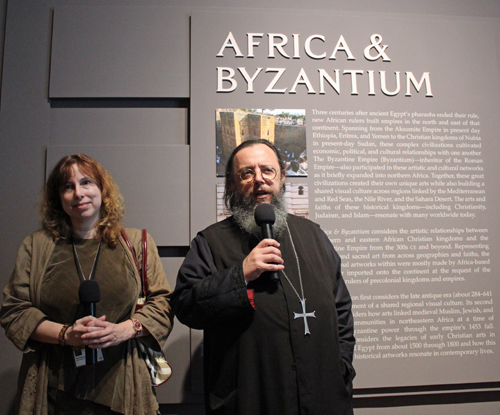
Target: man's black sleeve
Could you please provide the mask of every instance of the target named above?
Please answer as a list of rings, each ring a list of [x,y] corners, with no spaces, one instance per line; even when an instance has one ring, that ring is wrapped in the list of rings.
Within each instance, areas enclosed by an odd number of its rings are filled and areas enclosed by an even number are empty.
[[[241,263],[222,270],[217,271],[211,250],[205,238],[199,234],[193,240],[189,251],[178,273],[176,285],[172,298],[172,307],[179,321],[192,328],[203,329],[236,319],[245,314],[252,313],[253,309],[248,297]]]

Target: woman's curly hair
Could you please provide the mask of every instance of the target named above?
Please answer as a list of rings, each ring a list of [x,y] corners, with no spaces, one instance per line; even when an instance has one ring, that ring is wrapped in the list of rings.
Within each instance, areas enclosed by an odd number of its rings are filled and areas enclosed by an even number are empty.
[[[123,197],[117,185],[111,176],[97,161],[86,155],[80,153],[63,157],[52,170],[44,188],[41,204],[42,228],[56,241],[68,238],[72,233],[70,217],[64,211],[61,201],[61,193],[64,185],[70,180],[72,173],[72,165],[76,164],[81,172],[94,180],[101,192],[102,204],[100,210],[100,219],[97,226],[96,238],[100,239],[109,246],[116,246],[120,232],[124,209]]]

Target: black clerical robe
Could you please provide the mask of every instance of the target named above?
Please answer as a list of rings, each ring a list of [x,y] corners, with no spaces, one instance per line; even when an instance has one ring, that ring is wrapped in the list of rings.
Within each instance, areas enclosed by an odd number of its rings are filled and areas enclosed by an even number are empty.
[[[327,237],[315,223],[290,214],[287,220],[298,257],[298,263],[287,231],[278,239],[289,283],[281,272],[279,284],[272,283],[266,274],[246,285],[243,277],[242,262],[259,241],[256,237],[242,231],[231,217],[213,225],[196,235],[179,273],[172,303],[179,321],[193,328],[204,330],[204,360],[205,394],[207,414],[247,415],[270,414],[287,414],[343,415],[352,414],[352,379],[355,373],[352,364],[354,343],[351,300],[340,271],[340,259]],[[311,334],[305,335],[304,317],[294,318],[294,313],[303,313],[297,293],[302,296],[298,268],[299,262],[307,313],[314,312],[315,317],[306,317]]]

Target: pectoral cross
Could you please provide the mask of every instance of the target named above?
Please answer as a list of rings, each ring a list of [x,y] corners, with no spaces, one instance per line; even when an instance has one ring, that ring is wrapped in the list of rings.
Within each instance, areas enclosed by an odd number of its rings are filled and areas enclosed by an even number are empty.
[[[303,299],[299,299],[300,302],[302,306],[302,313],[298,313],[294,312],[294,319],[296,319],[302,317],[304,320],[305,331],[304,335],[306,335],[311,334],[309,330],[309,327],[307,322],[307,318],[316,318],[315,313],[315,311],[308,313],[307,314],[306,309],[305,298]]]

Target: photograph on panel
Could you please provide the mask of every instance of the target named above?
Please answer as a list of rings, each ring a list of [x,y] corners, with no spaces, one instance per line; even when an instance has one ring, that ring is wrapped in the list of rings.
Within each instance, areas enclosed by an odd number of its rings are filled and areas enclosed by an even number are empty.
[[[308,168],[306,138],[306,122],[305,109],[216,109],[216,167],[217,177],[224,177],[227,162],[233,150],[244,141],[251,139],[266,139],[277,147],[285,164],[286,176],[292,176],[307,177]]]

